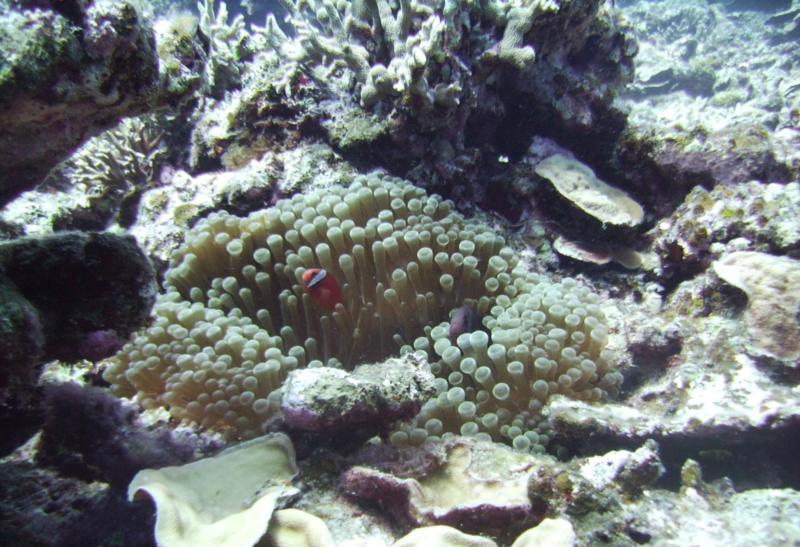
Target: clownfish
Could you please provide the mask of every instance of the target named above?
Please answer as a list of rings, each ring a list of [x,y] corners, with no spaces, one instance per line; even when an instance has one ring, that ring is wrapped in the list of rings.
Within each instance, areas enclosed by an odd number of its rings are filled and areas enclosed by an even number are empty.
[[[324,269],[316,268],[310,268],[305,271],[302,276],[302,280],[305,287],[311,297],[318,306],[328,311],[332,311],[338,303],[342,303],[341,289],[337,280]]]

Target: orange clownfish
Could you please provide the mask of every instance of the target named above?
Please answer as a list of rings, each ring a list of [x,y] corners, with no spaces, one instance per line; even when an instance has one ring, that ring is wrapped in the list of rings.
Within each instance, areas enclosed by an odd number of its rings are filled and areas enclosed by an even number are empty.
[[[337,280],[324,269],[316,268],[310,268],[305,271],[302,276],[302,280],[305,287],[311,297],[318,306],[328,311],[332,311],[338,303],[342,303],[341,290]]]

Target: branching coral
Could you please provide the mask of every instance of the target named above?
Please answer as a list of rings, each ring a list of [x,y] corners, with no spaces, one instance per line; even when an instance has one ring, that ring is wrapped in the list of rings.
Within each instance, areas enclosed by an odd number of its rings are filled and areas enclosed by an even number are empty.
[[[244,18],[240,13],[229,23],[227,7],[224,1],[220,2],[218,10],[214,9],[215,0],[203,0],[198,2],[197,7],[200,14],[199,30],[208,42],[208,47],[203,76],[205,91],[215,96],[220,96],[224,90],[237,86],[241,78],[242,62],[252,55],[249,46],[249,34],[246,30]]]
[[[297,37],[291,40],[279,27],[274,16],[270,16],[262,33],[270,45],[314,79],[326,83],[339,71],[350,72],[358,86],[361,104],[370,107],[383,100],[397,100],[417,115],[438,106],[446,110],[456,107],[471,94],[473,74],[483,60],[498,58],[522,70],[529,69],[536,58],[534,47],[524,39],[540,16],[558,12],[560,6],[552,0],[524,0],[476,2],[458,2],[451,0],[388,0],[345,2],[329,0],[283,0]],[[567,6],[568,13],[574,6]]]
[[[347,68],[360,88],[359,94],[362,105],[371,106],[382,100],[399,98],[401,103],[416,104],[419,112],[428,111],[434,106],[455,107],[462,99],[470,68],[456,55],[447,55],[447,51],[458,51],[465,36],[462,27],[470,22],[467,5],[455,2],[425,2],[404,0],[398,3],[381,0],[374,2],[361,1],[336,3],[329,0],[288,0],[284,2],[292,23],[298,37],[291,41],[279,27],[273,16],[268,18],[264,33],[268,42],[303,71],[319,81],[326,82],[337,70]]]
[[[539,409],[552,393],[588,400],[599,400],[620,383],[622,377],[612,369],[605,349],[607,330],[594,296],[570,279],[554,284],[526,270],[502,238],[484,224],[454,213],[452,203],[395,178],[374,174],[356,177],[350,187],[335,187],[282,200],[274,207],[241,218],[218,212],[200,222],[187,236],[185,245],[174,254],[166,278],[166,292],[156,304],[154,324],[127,344],[104,373],[118,395],[135,396],[146,409],[165,405],[177,419],[186,419],[233,436],[253,437],[279,408],[281,384],[293,368],[326,365],[350,368],[359,363],[381,360],[396,352],[425,351],[437,376],[438,398],[426,404],[416,426],[392,435],[395,443],[416,443],[449,432],[492,437],[525,449],[538,443],[534,431]],[[302,273],[313,267],[323,267],[342,287],[342,300],[331,313],[318,307],[303,286]],[[468,302],[475,307],[486,329],[463,334],[451,343],[446,322],[451,310]]]
[[[124,225],[131,219],[124,219],[128,211],[119,211],[125,206],[125,201],[154,185],[167,152],[158,118],[149,115],[125,119],[116,127],[88,141],[75,154],[63,167],[73,186],[71,193],[74,197],[66,209],[83,210],[93,220],[77,214],[81,222],[95,228],[105,227],[117,213],[119,222]],[[73,218],[76,212],[71,211]]]
[[[108,191],[109,187],[116,188],[126,188],[130,186],[147,187],[155,180],[159,163],[167,152],[162,142],[163,132],[158,129],[158,125],[150,116],[125,118],[118,126],[91,140],[79,150],[69,162],[70,176],[74,184],[81,184],[91,191]]]

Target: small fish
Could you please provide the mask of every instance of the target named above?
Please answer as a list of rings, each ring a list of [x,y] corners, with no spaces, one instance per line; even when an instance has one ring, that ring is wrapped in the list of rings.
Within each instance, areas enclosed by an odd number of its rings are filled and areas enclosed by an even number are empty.
[[[335,308],[337,304],[342,302],[341,289],[337,280],[324,269],[316,268],[310,268],[305,271],[302,276],[302,280],[305,287],[311,297],[317,305],[327,311],[331,311]]]
[[[449,331],[450,339],[454,344],[459,335],[481,329],[481,320],[473,306],[466,304],[458,308],[452,309],[450,320],[450,329]]]

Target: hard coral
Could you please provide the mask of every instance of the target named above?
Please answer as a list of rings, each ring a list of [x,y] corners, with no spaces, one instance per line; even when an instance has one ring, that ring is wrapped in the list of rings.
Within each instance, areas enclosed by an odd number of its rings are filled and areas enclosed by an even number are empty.
[[[595,402],[616,391],[622,376],[611,367],[611,356],[605,348],[608,330],[595,296],[569,278],[555,284],[522,268],[515,253],[486,225],[454,213],[452,204],[400,180],[375,173],[357,177],[349,187],[336,187],[280,201],[275,207],[240,218],[221,212],[202,220],[187,236],[186,244],[173,255],[166,277],[166,292],[156,304],[153,325],[135,337],[110,364],[104,375],[119,396],[135,396],[145,408],[168,407],[172,415],[233,436],[253,437],[279,409],[281,386],[290,371],[304,367],[330,366],[350,368],[360,363],[380,360],[396,352],[425,351],[432,364],[438,397],[424,406],[418,426],[391,436],[396,443],[415,443],[449,432],[480,433],[527,450],[541,441],[534,431],[541,406],[553,392]],[[342,288],[342,300],[331,313],[319,307],[303,285],[303,272],[316,267],[324,268]],[[468,302],[474,304],[485,329],[462,334],[453,345],[449,340],[448,312]]]
[[[340,489],[344,495],[361,503],[378,506],[401,526],[419,526],[448,525],[467,533],[483,533],[507,537],[512,537],[538,521],[541,516],[535,511],[528,494],[528,481],[538,467],[551,461],[550,457],[518,453],[504,446],[458,438],[434,447],[430,445],[400,450],[409,459],[421,458],[415,452],[423,453],[429,450],[443,450],[443,458],[426,469],[412,468],[406,473],[398,473],[380,464],[385,470],[367,466],[353,466],[341,476]]]
[[[136,475],[128,488],[128,500],[133,501],[145,494],[155,502],[157,512],[155,535],[158,545],[214,545],[222,547],[255,546],[267,531],[273,511],[281,504],[297,496],[299,490],[290,483],[298,474],[293,447],[288,437],[279,433],[262,437],[228,448],[214,457],[202,459],[185,465],[143,470]]]

